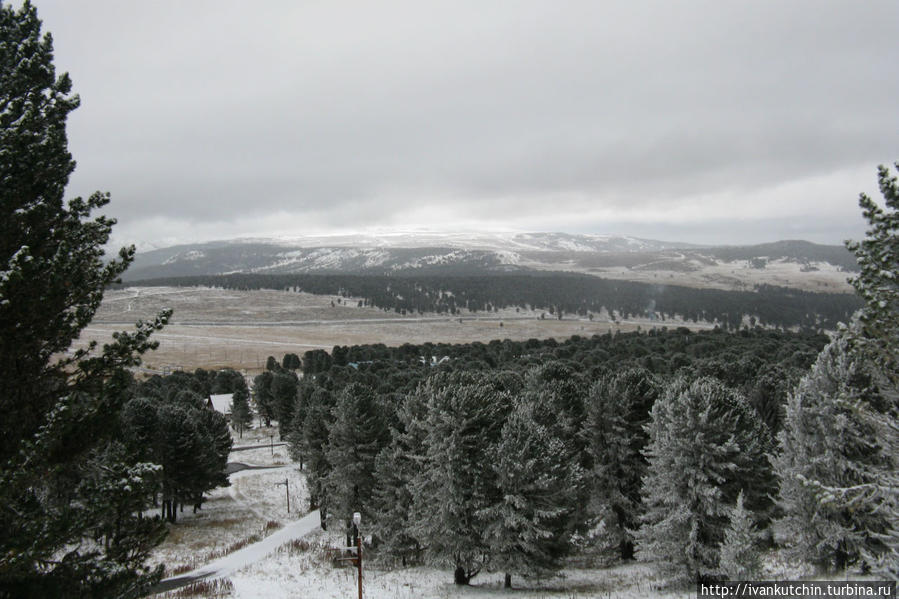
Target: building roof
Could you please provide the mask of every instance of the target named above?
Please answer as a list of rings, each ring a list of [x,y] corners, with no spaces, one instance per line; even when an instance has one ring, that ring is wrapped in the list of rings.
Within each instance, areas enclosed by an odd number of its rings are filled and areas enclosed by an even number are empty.
[[[211,395],[210,399],[213,409],[223,414],[230,414],[230,407],[233,400],[232,394],[228,393],[229,394],[219,394]]]

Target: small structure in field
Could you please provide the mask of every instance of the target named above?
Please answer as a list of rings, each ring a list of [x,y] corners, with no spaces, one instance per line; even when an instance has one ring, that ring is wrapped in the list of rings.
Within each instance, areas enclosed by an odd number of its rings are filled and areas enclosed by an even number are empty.
[[[231,414],[231,404],[233,399],[232,394],[218,394],[210,395],[207,401],[207,407],[228,416]]]

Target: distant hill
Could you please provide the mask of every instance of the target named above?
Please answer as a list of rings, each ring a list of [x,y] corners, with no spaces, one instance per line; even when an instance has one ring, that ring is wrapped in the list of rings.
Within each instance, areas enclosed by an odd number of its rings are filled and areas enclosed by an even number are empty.
[[[124,277],[126,281],[182,276],[199,276],[241,273],[264,274],[326,273],[359,274],[379,274],[430,273],[465,274],[498,272],[569,271],[622,280],[675,283],[691,286],[727,289],[750,289],[759,284],[785,285],[815,291],[849,291],[845,279],[856,267],[853,255],[844,248],[801,241],[787,241],[747,246],[704,247],[693,244],[640,239],[635,237],[558,233],[504,233],[448,234],[426,233],[266,239],[238,239],[177,246],[139,253]]]

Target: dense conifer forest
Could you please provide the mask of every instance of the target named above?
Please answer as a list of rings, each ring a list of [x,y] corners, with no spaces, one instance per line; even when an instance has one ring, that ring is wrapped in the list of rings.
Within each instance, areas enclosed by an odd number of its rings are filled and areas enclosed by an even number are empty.
[[[762,284],[753,291],[730,291],[694,288],[667,284],[651,284],[603,279],[587,275],[547,272],[530,274],[502,273],[459,275],[325,275],[295,274],[285,275],[239,274],[167,278],[128,283],[134,285],[207,286],[242,290],[263,289],[303,291],[314,294],[361,298],[362,304],[401,314],[432,313],[456,315],[510,308],[544,310],[547,317],[559,318],[567,314],[585,317],[599,313],[604,309],[618,318],[647,317],[663,321],[674,318],[696,321],[714,322],[727,329],[736,330],[748,323],[785,328],[833,329],[837,322],[845,322],[862,304],[855,295],[816,293]]]
[[[383,559],[400,563],[443,563],[453,569],[457,582],[465,583],[484,568],[526,575],[552,572],[572,550],[629,559],[635,556],[635,532],[648,513],[665,513],[664,506],[645,508],[641,483],[651,472],[649,425],[655,404],[677,402],[683,393],[693,393],[715,412],[722,451],[733,453],[736,438],[744,455],[725,495],[713,500],[712,511],[734,503],[748,480],[746,503],[761,522],[769,522],[773,514],[770,496],[778,486],[765,454],[774,450],[788,395],[828,341],[825,335],[782,332],[758,328],[732,333],[719,330],[696,333],[680,328],[635,333],[514,342],[508,340],[458,345],[343,346],[267,360],[267,371],[254,379],[253,391],[257,409],[278,419],[293,456],[306,470],[312,507],[322,508],[324,525],[342,527],[355,510],[375,525],[373,543]],[[718,563],[718,550],[728,519],[699,511],[694,520],[708,520],[707,543],[715,549],[705,561],[676,564],[694,577]],[[656,531],[650,522],[642,532],[645,538],[669,538],[669,531]],[[677,424],[682,435],[697,434],[696,428],[685,429]]]

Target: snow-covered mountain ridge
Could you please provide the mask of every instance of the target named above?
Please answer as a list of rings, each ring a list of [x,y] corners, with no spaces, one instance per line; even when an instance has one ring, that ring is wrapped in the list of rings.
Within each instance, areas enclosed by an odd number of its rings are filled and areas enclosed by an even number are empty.
[[[369,274],[427,272],[450,274],[542,270],[578,272],[611,278],[684,284],[693,286],[741,289],[763,282],[823,291],[848,290],[845,279],[854,266],[854,258],[845,248],[798,241],[786,241],[750,246],[705,247],[687,243],[667,242],[622,236],[558,233],[386,233],[376,234],[262,239],[237,239],[176,246],[139,253],[124,279],[133,280],[164,277],[242,273],[350,273]]]

